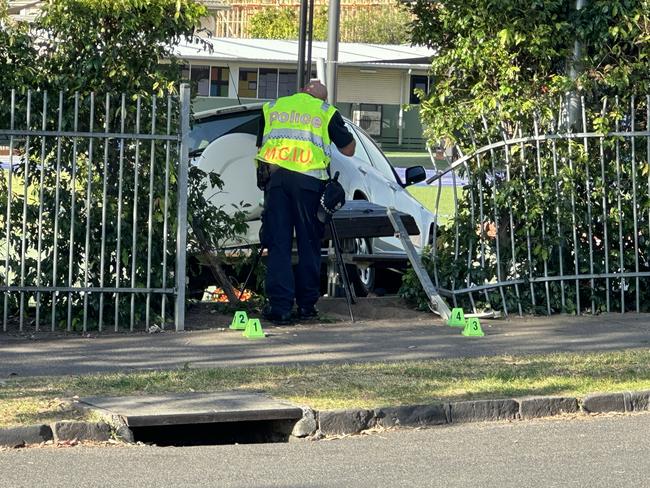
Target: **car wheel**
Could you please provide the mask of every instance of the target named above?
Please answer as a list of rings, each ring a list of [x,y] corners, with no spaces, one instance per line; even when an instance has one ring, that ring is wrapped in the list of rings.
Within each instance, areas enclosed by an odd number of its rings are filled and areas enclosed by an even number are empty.
[[[357,265],[349,264],[347,269],[349,278],[357,296],[361,297],[365,297],[374,289],[375,283],[375,269],[373,265]],[[357,238],[353,239],[347,239],[343,241],[343,246],[344,252],[351,254],[362,255],[372,254],[371,240],[367,238]]]

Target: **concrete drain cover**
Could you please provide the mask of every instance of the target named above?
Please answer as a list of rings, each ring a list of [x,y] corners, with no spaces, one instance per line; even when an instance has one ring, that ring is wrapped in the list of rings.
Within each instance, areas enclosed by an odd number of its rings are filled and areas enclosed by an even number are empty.
[[[265,395],[243,392],[222,392],[220,393],[190,393],[149,396],[134,396],[109,398],[95,397],[79,399],[81,406],[98,411],[103,414],[119,415],[129,427],[165,426],[171,425],[257,421],[284,420],[296,420],[302,418],[302,409],[290,403],[273,399]]]

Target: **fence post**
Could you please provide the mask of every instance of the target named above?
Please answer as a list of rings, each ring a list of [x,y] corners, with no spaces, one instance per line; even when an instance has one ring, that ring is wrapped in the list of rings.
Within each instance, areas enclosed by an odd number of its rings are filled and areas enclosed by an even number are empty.
[[[176,273],[176,292],[175,325],[176,331],[184,331],[185,309],[187,230],[188,167],[189,161],[189,133],[190,127],[189,123],[190,111],[190,88],[188,84],[182,84],[180,88],[181,134],[181,142],[179,158],[177,190],[178,191],[177,228]]]

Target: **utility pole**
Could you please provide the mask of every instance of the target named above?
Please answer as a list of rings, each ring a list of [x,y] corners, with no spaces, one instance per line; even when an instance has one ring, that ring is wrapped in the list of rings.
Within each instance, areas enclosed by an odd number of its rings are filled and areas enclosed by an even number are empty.
[[[572,81],[576,80],[582,71],[582,67],[580,62],[582,55],[582,43],[577,37],[574,41],[573,54],[569,68],[569,75]],[[579,95],[574,91],[568,96],[568,114],[568,128],[572,127],[579,118],[579,113],[580,109],[579,104]],[[580,11],[586,4],[588,0],[576,0],[575,9],[576,11]]]
[[[306,76],[305,83],[312,79],[312,48],[313,38],[314,6],[315,0],[309,0],[308,17],[307,47],[307,58],[305,70]]]
[[[326,84],[328,91],[328,103],[335,104],[337,97],[337,85],[336,87],[338,57],[339,35],[340,0],[331,0],[329,5],[328,20],[328,44],[327,55]]]
[[[297,92],[305,86],[305,58],[307,39],[306,32],[307,34],[308,12],[308,4],[310,0],[301,0],[300,11],[299,36],[298,53],[297,80]]]
[[[313,19],[314,13],[314,0],[301,0],[299,34],[298,58],[297,79],[297,91],[303,88],[311,78],[312,66]]]

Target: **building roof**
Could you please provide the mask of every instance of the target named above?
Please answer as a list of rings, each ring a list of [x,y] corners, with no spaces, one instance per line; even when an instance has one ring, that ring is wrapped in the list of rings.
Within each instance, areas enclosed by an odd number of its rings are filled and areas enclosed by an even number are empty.
[[[193,43],[183,43],[176,48],[176,55],[183,59],[190,60],[215,61],[251,61],[269,63],[282,63],[293,64],[297,62],[298,56],[298,40],[243,39],[226,38],[205,39],[213,46],[209,51],[199,44]],[[381,65],[385,67],[404,67],[428,68],[435,51],[424,47],[401,45],[390,45],[351,43],[339,43],[338,64],[354,66]],[[327,59],[327,42],[321,41],[314,41],[312,45],[312,59],[314,63],[319,58]]]
[[[18,13],[21,10],[27,8],[35,7],[42,3],[42,0],[9,0],[8,3],[9,13],[12,14]]]
[[[20,20],[33,20],[40,11],[40,5],[44,2],[41,0],[8,0],[8,14]]]
[[[209,11],[213,11],[230,9],[231,7],[229,4],[224,2],[220,0],[200,0],[200,4],[201,2],[208,10]]]

